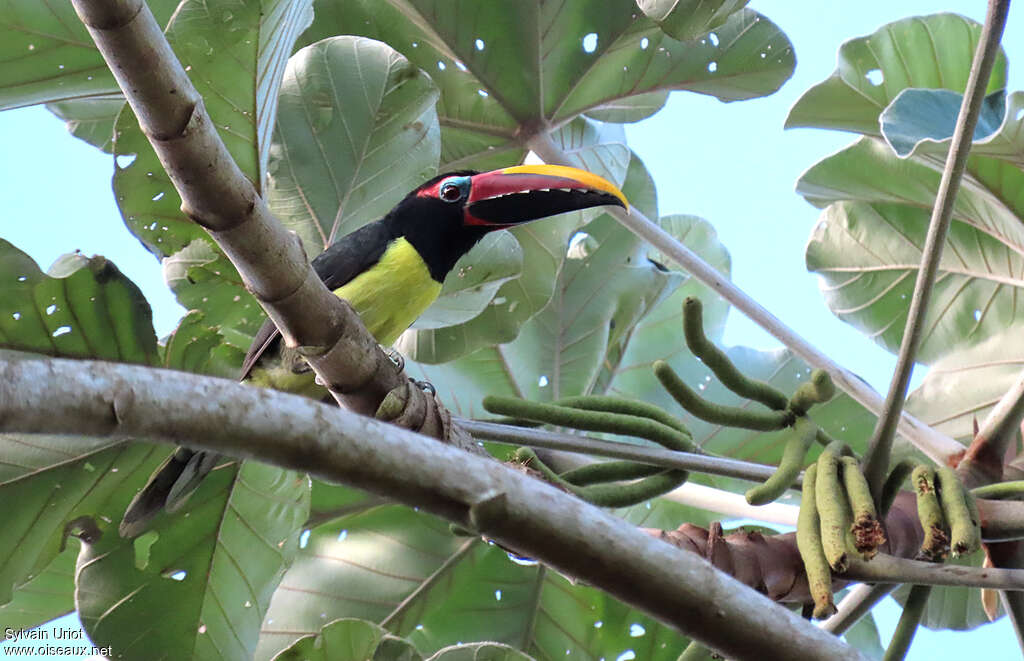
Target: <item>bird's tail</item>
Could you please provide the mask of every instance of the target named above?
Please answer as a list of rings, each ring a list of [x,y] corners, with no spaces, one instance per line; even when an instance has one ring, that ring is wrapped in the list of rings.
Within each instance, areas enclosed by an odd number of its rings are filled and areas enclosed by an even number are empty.
[[[153,518],[162,510],[173,512],[180,508],[218,462],[220,455],[208,452],[191,450],[180,446],[154,473],[140,492],[136,495],[128,506],[119,528],[120,535],[125,538],[133,538],[144,532]]]

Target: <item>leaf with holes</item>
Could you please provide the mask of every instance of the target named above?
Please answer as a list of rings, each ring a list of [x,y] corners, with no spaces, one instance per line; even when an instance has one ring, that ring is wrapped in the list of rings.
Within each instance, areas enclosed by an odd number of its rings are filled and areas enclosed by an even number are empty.
[[[674,38],[683,41],[694,39],[721,25],[733,14],[747,5],[750,0],[714,0],[710,2],[703,0],[638,0],[637,4],[647,17],[656,22],[668,34]]]
[[[274,661],[366,661],[370,659],[378,659],[392,661],[422,661],[423,657],[406,641],[389,635],[387,631],[369,621],[352,618],[343,618],[325,625],[318,634],[301,638],[274,657]]]
[[[760,97],[774,92],[791,75],[795,63],[791,45],[782,32],[764,16],[746,9],[733,13],[716,30],[718,42],[679,42],[666,35],[656,23],[642,15],[634,4],[576,0],[554,4],[535,1],[455,4],[445,0],[361,0],[347,3],[320,3],[313,26],[303,37],[305,44],[339,33],[353,33],[385,41],[401,51],[409,60],[429,73],[442,92],[438,110],[442,132],[442,169],[461,167],[488,169],[517,164],[525,153],[520,140],[546,124],[561,125],[580,114],[641,95],[686,89],[728,101]]]
[[[982,27],[972,20],[956,14],[944,13],[928,16],[907,18],[885,25],[871,35],[846,41],[839,49],[837,69],[829,78],[806,91],[791,109],[785,127],[812,127],[845,130],[872,136],[880,136],[879,115],[905,88],[941,88],[963,93]],[[986,90],[990,93],[1005,87],[1007,62],[1001,49]]]
[[[97,256],[91,258],[75,253],[62,256],[52,266],[49,274],[42,273],[32,258],[0,238],[0,347],[61,357],[89,358],[154,365],[158,362],[156,340],[149,306],[139,289],[105,258]]]
[[[106,153],[113,153],[114,125],[126,102],[122,97],[109,98],[102,97],[96,98],[74,99],[50,103],[46,107],[55,115],[65,121],[68,131],[76,137]]]
[[[42,103],[100,95],[119,94],[120,90],[84,25],[70,2],[40,2],[36,0],[6,0],[0,13],[0,83],[0,110]],[[180,0],[154,0],[148,3],[159,25],[165,26]]]
[[[522,325],[548,303],[552,295],[555,277],[564,264],[567,245],[572,234],[587,221],[602,212],[596,208],[544,219],[510,230],[522,249],[523,263],[521,276],[502,285],[480,314],[466,323],[432,330],[422,330],[406,333],[395,346],[410,359],[429,364],[445,363],[484,347],[514,340]],[[630,158],[622,127],[580,118],[552,134],[553,140],[574,159],[577,165],[625,187],[624,192],[634,205],[646,211],[645,201],[628,184],[623,184]],[[478,257],[484,246],[480,246],[460,260],[458,268],[487,268],[486,263]]]
[[[312,21],[311,0],[244,0],[227,4],[185,0],[177,10],[165,34],[203,99],[206,109],[239,168],[263,194],[273,123],[277,113],[278,91],[283,69],[296,37]],[[126,107],[116,122],[114,191],[123,217],[130,230],[158,259],[170,256],[198,238],[206,238],[205,232],[180,212],[181,200],[130,109]]]
[[[344,36],[325,39],[302,49],[289,59],[281,89],[281,105],[271,149],[268,201],[272,210],[288,228],[298,232],[310,256],[316,255],[340,237],[384,215],[411,190],[437,172],[440,138],[435,105],[439,92],[428,76],[387,44],[363,38]]]
[[[300,636],[316,634],[324,624],[338,618],[357,617],[375,622],[392,634],[410,641],[425,656],[463,641],[491,641],[508,645],[536,658],[562,658],[570,649],[570,656],[614,658],[631,647],[637,658],[674,661],[687,642],[679,633],[636,611],[626,607],[596,589],[573,583],[527,559],[511,557],[507,552],[478,538],[453,537],[446,521],[396,505],[368,505],[364,508],[350,510],[335,521],[313,528],[275,595],[265,621],[256,659],[270,659]],[[695,521],[705,524],[711,516],[670,503],[671,518],[693,516]],[[646,520],[639,511],[631,520],[641,526],[652,520],[649,511]]]
[[[6,502],[19,504],[6,515],[0,541],[0,603],[7,603],[13,595],[47,567],[63,549],[66,536],[97,526],[106,535],[116,535],[107,522],[120,519],[131,497],[163,455],[163,451],[150,444],[126,444],[122,441],[71,436],[55,436],[0,434],[0,455],[5,459],[0,466],[0,497]]]
[[[87,634],[99,646],[112,646],[115,655],[124,659],[151,659],[154,649],[171,658],[206,658],[251,659],[259,630],[274,590],[297,550],[299,531],[309,512],[309,479],[294,472],[246,461],[240,469],[233,464],[214,470],[179,513],[161,514],[144,534],[130,541],[118,537],[115,525],[95,543],[86,544],[77,564],[76,605]]]

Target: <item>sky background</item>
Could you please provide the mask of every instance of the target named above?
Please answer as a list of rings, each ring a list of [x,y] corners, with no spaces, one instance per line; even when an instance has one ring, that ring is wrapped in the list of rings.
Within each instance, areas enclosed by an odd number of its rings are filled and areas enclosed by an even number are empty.
[[[780,26],[794,45],[797,61],[795,74],[778,93],[763,99],[727,104],[696,94],[674,93],[661,113],[626,129],[630,147],[643,159],[657,183],[660,213],[691,213],[711,220],[732,256],[733,280],[794,330],[885,393],[895,358],[837,319],[825,308],[815,276],[806,273],[803,248],[820,212],[794,193],[795,180],[810,166],[853,141],[853,134],[808,129],[782,130],[789,108],[806,89],[834,71],[838,46],[847,39],[867,35],[885,23],[909,16],[950,10],[982,21],[986,2],[904,0],[899,2],[876,0],[811,2],[807,0],[755,0],[749,4]],[[77,250],[106,256],[139,285],[152,306],[158,337],[172,331],[183,311],[164,284],[159,264],[124,227],[111,192],[112,158],[67,134],[59,120],[40,107],[0,112],[0,200],[7,211],[0,221],[0,236],[32,256],[44,270],[61,254]],[[1021,658],[1013,633],[1005,618],[970,635],[920,631],[907,658],[917,661],[958,658],[984,648],[987,659]],[[1024,89],[1024,8],[1013,7],[1003,42],[1009,61],[1009,91]],[[726,327],[725,342],[767,349],[779,347],[778,343],[735,310]],[[883,646],[893,631],[900,608],[889,599],[877,610]],[[73,615],[60,621],[60,626],[78,626]],[[924,370],[918,369],[913,383],[919,382]]]

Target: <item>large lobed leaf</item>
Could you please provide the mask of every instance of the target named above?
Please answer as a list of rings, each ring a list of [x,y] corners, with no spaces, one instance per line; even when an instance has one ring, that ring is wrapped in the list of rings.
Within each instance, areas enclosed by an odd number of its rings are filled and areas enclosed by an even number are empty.
[[[488,169],[518,163],[525,152],[518,141],[521,130],[535,130],[545,122],[561,125],[583,112],[597,111],[602,119],[633,122],[663,104],[662,93],[671,90],[690,90],[731,101],[772,94],[792,73],[794,62],[791,45],[779,29],[761,15],[749,10],[736,11],[715,28],[716,38],[682,43],[668,36],[632,4],[582,0],[557,3],[511,0],[483,3],[466,0],[360,1],[343,3],[321,1],[316,4],[317,19],[303,38],[306,44],[339,32],[362,35],[388,42],[434,78],[442,92],[438,108],[442,130],[442,168],[465,167]]]

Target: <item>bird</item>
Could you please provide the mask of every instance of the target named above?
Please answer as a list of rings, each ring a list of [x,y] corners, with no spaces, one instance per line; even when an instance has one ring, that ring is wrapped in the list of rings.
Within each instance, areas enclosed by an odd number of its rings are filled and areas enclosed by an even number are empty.
[[[310,263],[321,280],[337,296],[349,302],[381,347],[389,347],[437,299],[446,276],[460,259],[487,234],[567,212],[608,205],[629,209],[627,198],[614,184],[593,173],[565,166],[538,164],[508,167],[487,172],[464,170],[437,175],[411,191],[388,214],[336,240]],[[122,538],[134,538],[146,530],[154,517],[162,511],[172,513],[180,509],[222,457],[214,453],[180,446],[154,473],[129,504],[118,529]],[[296,349],[286,345],[274,323],[268,318],[256,333],[242,365],[240,380],[255,386],[266,387],[320,399],[326,393]]]

